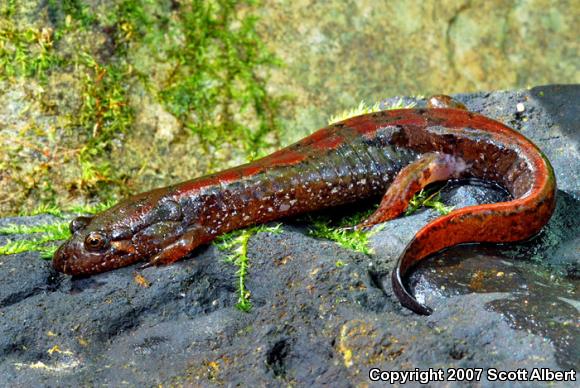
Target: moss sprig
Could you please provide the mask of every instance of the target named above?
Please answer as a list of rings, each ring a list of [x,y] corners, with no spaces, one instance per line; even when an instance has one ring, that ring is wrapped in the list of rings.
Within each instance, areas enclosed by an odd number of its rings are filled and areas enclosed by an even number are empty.
[[[430,192],[426,190],[422,190],[413,196],[409,203],[408,207],[405,212],[405,215],[410,215],[417,211],[421,207],[427,207],[432,208],[438,212],[442,215],[445,215],[451,212],[455,208],[451,206],[446,206],[441,200],[440,191]]]
[[[36,77],[46,81],[47,72],[62,63],[62,58],[57,55],[53,49],[54,41],[54,31],[50,28],[38,28],[30,27],[21,29],[11,23],[5,23],[4,25],[0,24],[0,80],[4,80],[15,76]]]
[[[327,239],[335,242],[344,248],[366,254],[372,254],[373,252],[369,245],[369,238],[374,234],[380,231],[380,227],[369,230],[367,229],[355,229],[354,226],[359,224],[376,210],[378,204],[368,209],[343,217],[338,220],[334,221],[329,216],[306,216],[309,223],[308,234],[313,237]]]
[[[0,235],[18,235],[41,234],[38,238],[19,240],[14,241],[10,240],[4,245],[0,247],[0,255],[9,255],[32,251],[37,251],[41,253],[41,257],[45,259],[50,259],[59,245],[49,243],[65,240],[70,237],[70,233],[67,222],[60,222],[60,223],[36,225],[31,226],[23,225],[10,225],[0,228]]]
[[[331,116],[328,120],[328,125],[335,123],[345,120],[349,118],[365,114],[372,113],[376,112],[381,110],[380,106],[380,102],[370,105],[361,100],[361,101],[357,107],[337,113],[336,115]],[[398,100],[386,107],[384,107],[384,110],[404,109],[413,108],[416,104],[415,102],[405,103],[402,97],[398,99]]]
[[[0,227],[0,235],[29,234],[43,233],[53,240],[60,240],[68,238],[70,234],[68,230],[68,222],[60,222],[55,224],[27,225],[17,225],[13,224],[2,227]]]
[[[67,240],[71,235],[69,229],[69,221],[41,224],[32,226],[11,224],[0,228],[0,235],[26,235],[39,234],[37,238],[9,241],[4,245],[0,247],[0,255],[8,255],[34,251],[40,252],[43,259],[51,259],[59,244],[48,244],[52,242]],[[69,218],[71,214],[94,214],[105,210],[113,205],[113,201],[103,202],[104,203],[81,205],[73,205],[63,209],[59,208],[55,205],[42,205],[29,212],[19,214],[22,216],[32,216],[42,214],[50,214],[62,218]]]
[[[25,211],[23,210],[19,212],[18,216],[34,216],[44,214],[49,214],[60,218],[63,216],[63,212],[61,208],[54,204],[47,203],[43,203],[34,208],[30,210]]]
[[[320,219],[314,221],[314,223],[310,226],[308,234],[313,237],[326,239],[334,241],[344,248],[359,252],[366,254],[373,254],[372,250],[369,246],[369,237],[377,231],[374,230],[368,231],[342,227],[334,227],[330,225],[329,221]]]
[[[92,204],[77,204],[67,207],[66,206],[66,211],[71,213],[80,214],[95,214],[103,211],[113,206],[117,202],[109,198],[109,200],[103,202]]]
[[[214,243],[220,250],[226,250],[232,252],[226,259],[226,262],[234,264],[239,269],[236,271],[237,281],[236,287],[238,295],[238,301],[236,306],[240,311],[247,312],[251,311],[252,305],[250,298],[251,294],[245,284],[250,264],[250,259],[248,256],[248,242],[251,237],[259,233],[267,232],[276,234],[281,233],[281,223],[273,227],[271,226],[261,225],[241,230],[237,230],[226,234],[217,238]]]

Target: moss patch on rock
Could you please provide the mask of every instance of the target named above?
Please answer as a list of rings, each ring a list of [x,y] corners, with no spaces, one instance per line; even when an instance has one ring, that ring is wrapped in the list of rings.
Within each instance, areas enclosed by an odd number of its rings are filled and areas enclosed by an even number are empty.
[[[105,1],[75,0],[38,2],[28,1],[9,1],[0,7],[0,107],[0,121],[4,122],[0,136],[0,176],[3,198],[0,202],[0,214],[10,214],[42,204],[64,206],[72,202],[97,202],[144,190],[176,180],[183,180],[250,159],[279,146],[280,124],[277,119],[281,101],[266,88],[269,68],[279,65],[255,32],[254,1],[235,2],[226,0],[184,2],[140,0],[115,0]]]

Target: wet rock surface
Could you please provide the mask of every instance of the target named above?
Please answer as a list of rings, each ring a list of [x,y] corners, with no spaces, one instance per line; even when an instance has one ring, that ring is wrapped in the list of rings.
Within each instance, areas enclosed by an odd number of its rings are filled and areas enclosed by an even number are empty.
[[[396,259],[415,231],[437,215],[428,209],[388,222],[371,238],[372,256],[346,250],[333,242],[311,238],[300,220],[286,220],[281,234],[259,233],[249,240],[248,255],[251,259],[247,285],[254,308],[247,314],[236,309],[236,267],[223,261],[229,254],[212,245],[195,251],[190,258],[171,266],[138,271],[136,266],[86,278],[72,278],[57,273],[34,252],[0,257],[0,380],[10,385],[35,386],[123,384],[148,386],[157,384],[277,386],[281,384],[346,386],[369,383],[368,371],[372,366],[385,370],[467,367],[511,369],[539,367],[566,370],[579,367],[578,277],[580,200],[577,103],[580,99],[579,86],[546,86],[524,91],[459,95],[471,110],[493,117],[520,130],[540,146],[555,166],[559,187],[557,211],[546,228],[530,242],[503,246],[466,246],[450,249],[421,264],[408,280],[417,296],[435,309],[433,315],[424,318],[400,307],[392,292],[389,275]],[[490,186],[472,185],[448,185],[443,192],[444,203],[458,207],[501,200],[506,194]],[[11,224],[42,224],[56,219],[46,216],[0,219],[0,226]],[[0,236],[0,245],[8,238]]]

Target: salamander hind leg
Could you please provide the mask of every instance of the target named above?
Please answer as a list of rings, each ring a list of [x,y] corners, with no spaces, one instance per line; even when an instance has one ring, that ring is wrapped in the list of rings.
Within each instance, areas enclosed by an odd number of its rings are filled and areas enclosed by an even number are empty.
[[[425,154],[418,159],[401,170],[388,189],[381,202],[378,209],[370,216],[356,227],[359,228],[369,227],[395,218],[404,212],[413,196],[422,189],[431,183],[459,177],[467,168],[466,163],[460,158],[446,154],[435,152]]]

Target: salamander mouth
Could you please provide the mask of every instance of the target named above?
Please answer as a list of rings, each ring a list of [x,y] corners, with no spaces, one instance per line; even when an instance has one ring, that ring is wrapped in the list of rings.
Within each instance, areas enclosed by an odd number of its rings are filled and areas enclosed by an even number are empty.
[[[117,250],[110,251],[103,254],[88,252],[79,253],[79,244],[69,241],[60,246],[54,255],[53,260],[53,268],[58,271],[68,275],[79,276],[95,274],[130,265],[142,259],[135,251],[122,252]]]
[[[73,262],[78,260],[77,256],[74,254],[68,259],[70,260],[66,260],[66,259],[62,261],[62,272],[66,274],[67,274],[70,269],[70,266],[69,261],[72,260]]]
[[[54,269],[58,271],[63,273],[72,275],[71,270],[71,260],[77,263],[78,259],[76,254],[70,250],[68,241],[60,246],[53,256],[52,264]]]

